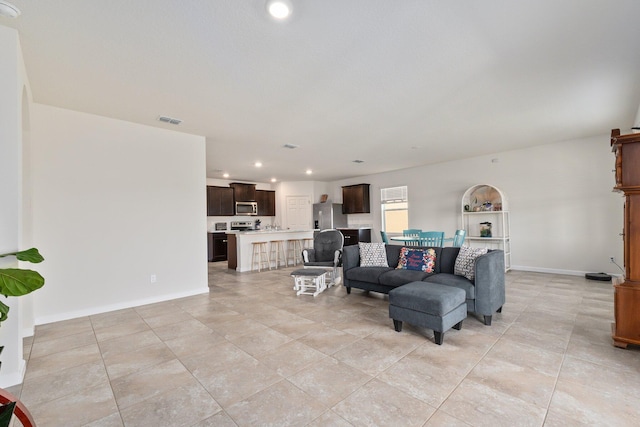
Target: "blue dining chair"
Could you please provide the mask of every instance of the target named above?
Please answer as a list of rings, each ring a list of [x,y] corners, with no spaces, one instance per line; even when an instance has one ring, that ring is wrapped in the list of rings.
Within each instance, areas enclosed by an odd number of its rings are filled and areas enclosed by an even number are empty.
[[[389,244],[389,240],[386,232],[384,231],[380,231],[382,240],[385,244]]]
[[[444,232],[427,231],[429,232],[422,232],[419,234],[420,246],[431,247],[442,247],[444,238]]]
[[[461,247],[466,237],[466,230],[462,229],[458,229],[455,233],[452,246],[455,247]]]
[[[420,229],[405,229],[407,230],[403,230],[403,236],[405,236],[409,238],[403,243],[407,246],[415,246],[419,245],[420,241],[419,238],[419,234],[423,231]]]

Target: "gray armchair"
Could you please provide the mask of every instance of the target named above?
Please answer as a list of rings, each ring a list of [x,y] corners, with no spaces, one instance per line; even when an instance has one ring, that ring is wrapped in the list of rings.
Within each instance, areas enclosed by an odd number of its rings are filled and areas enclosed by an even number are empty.
[[[314,238],[313,249],[304,249],[302,253],[303,259],[303,264],[305,268],[324,268],[328,270],[328,286],[340,283],[340,275],[338,269],[341,265],[342,251],[344,243],[344,237],[341,232],[335,229],[327,229],[319,232]]]

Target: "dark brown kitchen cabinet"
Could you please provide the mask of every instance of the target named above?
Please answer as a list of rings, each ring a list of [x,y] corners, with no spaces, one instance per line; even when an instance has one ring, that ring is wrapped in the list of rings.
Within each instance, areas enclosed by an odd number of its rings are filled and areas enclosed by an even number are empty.
[[[236,183],[230,183],[229,185],[233,190],[234,198],[235,202],[256,201],[256,184]]]
[[[235,214],[235,207],[233,197],[233,188],[227,187],[207,186],[207,216],[231,216]]]
[[[208,233],[208,262],[227,261],[227,237],[226,233]]]
[[[342,233],[344,237],[344,246],[356,245],[360,242],[364,242],[371,243],[371,228],[361,228],[359,229],[337,229]]]
[[[276,212],[275,191],[267,190],[256,190],[256,199],[258,211],[258,216],[275,216]]]
[[[358,185],[342,186],[343,196],[343,213],[347,214],[370,213],[370,195],[369,197],[370,184],[356,184]]]

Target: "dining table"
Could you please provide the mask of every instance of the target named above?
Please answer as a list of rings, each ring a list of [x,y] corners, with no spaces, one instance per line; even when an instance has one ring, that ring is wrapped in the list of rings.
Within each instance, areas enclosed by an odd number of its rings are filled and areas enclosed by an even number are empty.
[[[404,236],[400,235],[398,236],[389,236],[388,239],[394,242],[403,242],[404,245],[411,246],[420,246],[420,239],[416,236]],[[454,238],[452,237],[445,237],[443,240],[443,247],[446,243],[453,242]]]

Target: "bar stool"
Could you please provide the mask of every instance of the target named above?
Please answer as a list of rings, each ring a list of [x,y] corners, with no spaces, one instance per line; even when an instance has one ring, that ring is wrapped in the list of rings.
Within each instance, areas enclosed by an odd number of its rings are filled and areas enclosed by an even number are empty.
[[[276,270],[278,268],[280,263],[283,263],[286,268],[287,264],[287,259],[285,255],[284,244],[284,240],[274,240],[270,242],[270,245],[269,268],[271,268],[271,261],[276,261],[274,262]]]
[[[287,242],[287,254],[286,263],[288,266],[290,261],[295,267],[298,262],[302,262],[302,247],[300,239],[288,239]]]
[[[313,245],[314,239],[312,238],[305,238],[301,240],[303,240],[302,247],[306,249],[313,249]]]
[[[268,242],[264,241],[260,241],[256,242],[252,242],[252,271],[257,261],[257,268],[259,273],[263,267],[266,268],[271,269],[268,256],[267,247]]]

